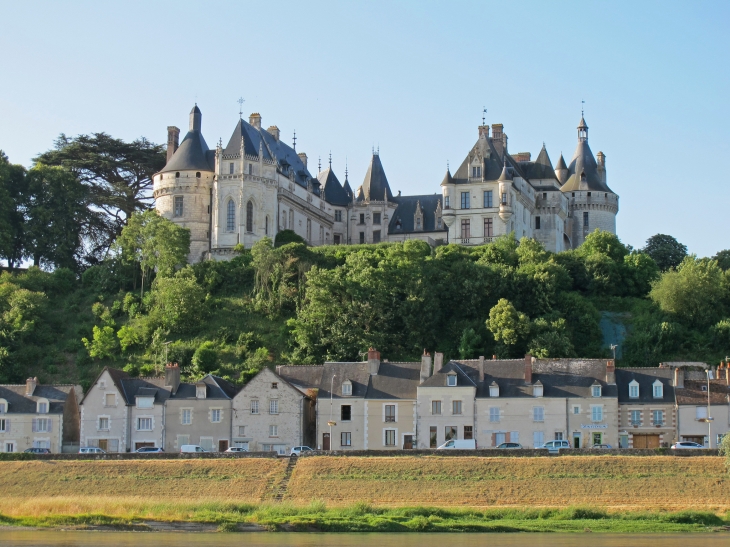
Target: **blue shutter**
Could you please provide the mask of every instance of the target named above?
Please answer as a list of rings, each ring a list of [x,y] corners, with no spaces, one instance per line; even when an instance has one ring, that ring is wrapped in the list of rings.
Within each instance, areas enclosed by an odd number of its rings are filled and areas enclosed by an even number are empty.
[[[37,432],[37,419],[33,418],[32,421],[32,432]]]

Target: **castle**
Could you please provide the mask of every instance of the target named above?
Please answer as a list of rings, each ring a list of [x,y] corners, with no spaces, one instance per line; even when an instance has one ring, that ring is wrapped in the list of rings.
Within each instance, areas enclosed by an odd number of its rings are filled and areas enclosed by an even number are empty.
[[[448,170],[441,184],[441,193],[407,196],[393,195],[378,152],[374,151],[362,184],[353,192],[346,174],[342,184],[330,166],[313,176],[308,168],[308,156],[283,142],[277,125],[264,130],[260,113],[251,114],[248,122],[240,118],[225,148],[220,141],[214,150],[209,149],[202,134],[202,113],[196,104],[190,114],[189,130],[180,144],[178,127],[168,127],[167,165],[153,176],[155,206],[160,214],[191,231],[190,261],[230,258],[237,243],[249,248],[263,237],[275,237],[281,230],[293,230],[311,245],[380,243],[420,239],[435,245],[447,242],[478,246],[510,232],[539,240],[548,250],[557,252],[578,247],[589,232],[597,228],[615,233],[615,218],[618,211],[618,196],[607,186],[605,156],[601,151],[595,158],[588,144],[588,127],[582,116],[578,129],[578,144],[569,166],[561,156],[554,168],[544,145],[534,162],[529,152],[509,154],[503,124],[479,125],[477,141],[454,174]]]

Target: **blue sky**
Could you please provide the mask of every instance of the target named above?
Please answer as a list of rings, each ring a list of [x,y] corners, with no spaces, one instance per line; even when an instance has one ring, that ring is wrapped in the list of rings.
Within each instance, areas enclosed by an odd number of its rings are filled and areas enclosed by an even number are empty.
[[[161,2],[23,2],[0,0],[0,75],[0,145],[12,162],[30,165],[32,156],[51,147],[56,136],[102,131],[128,140],[141,136],[164,143],[168,124],[186,130],[190,108],[197,101],[203,113],[203,131],[209,145],[229,138],[238,119],[238,97],[245,98],[244,113],[261,112],[264,126],[277,125],[288,143],[296,129],[298,150],[308,152],[311,170],[331,152],[336,173],[343,181],[346,157],[353,187],[362,183],[372,147],[377,145],[393,191],[407,194],[439,192],[447,161],[456,169],[475,142],[484,105],[488,123],[504,123],[511,152],[530,151],[535,158],[544,140],[554,164],[562,151],[568,162],[575,147],[582,99],[592,150],[606,153],[608,183],[621,198],[617,232],[624,242],[640,248],[653,233],[670,233],[702,257],[730,247],[730,185],[726,171],[730,139],[730,78],[726,63],[730,48],[730,2],[587,2],[447,2],[443,1],[385,2]]]

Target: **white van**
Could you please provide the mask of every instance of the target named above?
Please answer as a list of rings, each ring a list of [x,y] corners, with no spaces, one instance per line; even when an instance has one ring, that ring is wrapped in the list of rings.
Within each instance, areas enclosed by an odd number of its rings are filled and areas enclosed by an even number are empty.
[[[204,453],[207,452],[198,445],[182,445],[180,449],[181,454],[182,453]]]
[[[544,444],[538,448],[548,449],[550,453],[555,453],[562,449],[570,449],[571,447],[570,442],[566,440],[552,440],[554,441],[549,441]]]
[[[476,442],[474,439],[466,440],[458,440],[454,439],[448,441],[436,449],[459,449],[472,450],[476,449]]]

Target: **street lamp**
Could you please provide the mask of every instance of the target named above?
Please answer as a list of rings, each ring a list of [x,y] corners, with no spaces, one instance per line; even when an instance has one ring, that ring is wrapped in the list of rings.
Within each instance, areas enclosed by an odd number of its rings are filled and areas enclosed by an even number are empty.
[[[714,418],[710,416],[710,370],[706,368],[707,382],[707,417],[699,419],[698,421],[708,423],[708,448],[712,448],[711,429],[711,425]]]
[[[329,442],[330,446],[329,449],[331,452],[333,443],[332,436],[332,427],[337,425],[333,420],[333,387],[334,381],[336,374],[333,374],[331,381],[330,398],[330,420],[328,421],[329,431]]]
[[[610,348],[613,352],[613,358],[615,362],[616,356],[616,348],[619,347],[615,344],[611,344],[610,347]]]

